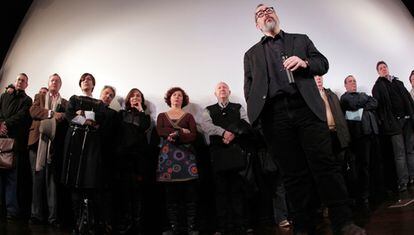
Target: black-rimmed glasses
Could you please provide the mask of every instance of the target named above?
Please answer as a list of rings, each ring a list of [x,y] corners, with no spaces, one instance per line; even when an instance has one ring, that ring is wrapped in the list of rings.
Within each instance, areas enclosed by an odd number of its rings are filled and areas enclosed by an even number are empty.
[[[257,12],[256,13],[256,18],[261,18],[265,16],[265,14],[270,14],[274,12],[274,8],[272,7],[267,7]]]

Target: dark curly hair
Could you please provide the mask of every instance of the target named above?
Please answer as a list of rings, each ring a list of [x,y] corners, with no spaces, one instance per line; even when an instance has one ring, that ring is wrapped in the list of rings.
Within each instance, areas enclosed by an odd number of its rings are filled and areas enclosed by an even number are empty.
[[[132,88],[128,93],[125,99],[125,109],[130,111],[131,107],[130,99],[133,94],[133,93],[137,92],[140,93],[142,100],[141,104],[144,111],[146,110],[145,99],[143,94],[140,90],[136,88]]]
[[[182,107],[181,108],[185,107],[189,102],[189,97],[183,89],[179,87],[171,87],[167,92],[164,98],[165,101],[170,108],[171,106],[171,97],[174,92],[179,91],[182,93],[183,97]]]

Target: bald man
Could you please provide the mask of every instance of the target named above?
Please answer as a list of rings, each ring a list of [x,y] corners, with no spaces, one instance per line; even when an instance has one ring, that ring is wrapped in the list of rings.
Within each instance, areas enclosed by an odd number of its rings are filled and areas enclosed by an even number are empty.
[[[240,104],[230,102],[229,99],[231,92],[229,86],[224,82],[219,82],[216,86],[214,93],[218,101],[216,104],[208,106],[204,111],[201,126],[204,132],[209,136],[210,144],[210,151],[212,159],[212,166],[214,175],[217,221],[217,234],[222,234],[229,231],[238,232],[245,232],[247,228],[244,219],[245,204],[246,204],[243,188],[244,182],[242,177],[238,171],[245,169],[237,165],[231,165],[233,162],[220,161],[225,158],[229,159],[233,156],[228,156],[229,151],[235,143],[239,144],[239,136],[235,129],[242,121],[249,127],[246,111]]]

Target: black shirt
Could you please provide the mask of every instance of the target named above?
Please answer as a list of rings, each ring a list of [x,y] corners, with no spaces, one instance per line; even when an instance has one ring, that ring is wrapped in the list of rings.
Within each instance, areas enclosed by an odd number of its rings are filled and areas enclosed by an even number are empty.
[[[265,52],[266,62],[267,60],[268,80],[269,85],[268,92],[268,97],[271,98],[277,95],[290,94],[294,94],[298,92],[295,86],[290,84],[289,83],[287,75],[283,65],[282,57],[285,53],[284,38],[284,32],[280,30],[280,33],[274,37],[267,36],[263,37],[262,42]]]

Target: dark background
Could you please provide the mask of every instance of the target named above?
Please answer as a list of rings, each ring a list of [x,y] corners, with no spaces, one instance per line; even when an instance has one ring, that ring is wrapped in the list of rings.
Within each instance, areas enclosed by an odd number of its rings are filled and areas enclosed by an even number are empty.
[[[25,15],[33,1],[34,0],[7,0],[0,3],[1,15],[1,20],[0,27],[1,31],[0,42],[0,62],[1,68],[10,46]],[[401,0],[405,5],[410,12],[414,18],[414,0]],[[367,11],[367,17],[369,17],[369,11]]]

